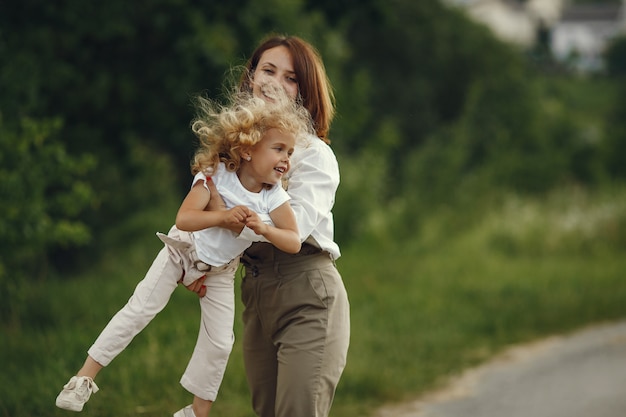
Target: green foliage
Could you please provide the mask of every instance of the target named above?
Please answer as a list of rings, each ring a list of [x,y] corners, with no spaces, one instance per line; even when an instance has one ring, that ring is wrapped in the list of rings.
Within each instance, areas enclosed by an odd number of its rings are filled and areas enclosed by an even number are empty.
[[[621,87],[618,91],[618,97],[614,109],[607,117],[607,136],[602,148],[602,151],[607,169],[609,175],[614,178],[623,180],[626,179],[626,165],[624,161],[624,155],[626,155],[626,126],[623,124],[626,117],[626,101],[624,98],[626,94],[626,87]]]
[[[94,206],[95,193],[87,179],[93,172],[95,160],[92,155],[71,156],[62,142],[54,139],[54,135],[61,127],[60,119],[38,120],[23,118],[18,129],[5,125],[0,118],[0,198],[3,202],[0,208],[0,318],[12,320],[18,312],[28,307],[22,304],[25,280],[44,276],[47,271],[51,252],[58,248],[71,249],[89,243],[92,237],[91,231],[82,219],[83,214]]]
[[[504,71],[492,79],[474,83],[469,93],[463,115],[452,127],[432,136],[427,144],[409,165],[407,175],[416,179],[423,189],[435,188],[434,197],[439,200],[455,195],[450,190],[462,188],[465,183],[476,184],[487,184],[496,187],[524,192],[544,192],[575,175],[571,167],[573,162],[572,153],[577,152],[576,146],[579,142],[571,120],[566,120],[563,113],[548,112],[541,108],[549,104],[544,102],[537,86],[537,80],[529,77],[519,69],[511,71]],[[515,97],[515,103],[509,103],[510,97]],[[443,180],[438,182],[437,175],[441,175]],[[432,182],[426,185],[425,180]]]
[[[418,228],[423,208],[450,200],[458,186],[470,177],[478,177],[485,185],[495,179],[514,187],[521,178],[509,163],[510,159],[523,168],[526,161],[515,152],[532,141],[539,142],[544,138],[536,133],[538,121],[528,128],[524,119],[536,119],[540,110],[533,107],[534,96],[527,92],[524,65],[520,53],[498,41],[483,27],[470,22],[459,10],[447,8],[435,1],[420,2],[396,0],[391,3],[372,1],[338,12],[335,2],[316,3],[327,13],[329,20],[344,28],[350,47],[337,80],[339,117],[333,129],[333,146],[341,156],[342,182],[335,211],[338,240],[343,243],[357,239],[364,233],[380,234],[389,224],[385,216],[398,225],[398,232],[405,233]],[[347,178],[356,172],[349,160],[362,167],[357,178]],[[512,170],[506,174],[490,172],[487,176],[485,164],[491,164],[490,171]],[[373,169],[374,175],[361,172]],[[477,53],[488,49],[489,54]],[[544,162],[553,155],[545,155]]]
[[[524,103],[524,88],[508,89],[509,72],[519,72],[519,56],[492,38],[485,29],[469,22],[459,11],[447,9],[435,1],[417,3],[397,0],[391,5],[370,1],[357,8],[340,9],[335,2],[310,4],[276,1],[273,8],[242,2],[237,5],[198,5],[180,0],[164,0],[131,6],[115,2],[104,6],[68,2],[65,8],[47,5],[24,20],[27,3],[7,9],[5,53],[15,58],[2,72],[8,93],[4,100],[17,112],[61,112],[66,120],[63,136],[74,149],[97,148],[103,162],[100,171],[106,189],[120,191],[120,183],[138,171],[120,155],[130,155],[137,140],[170,152],[181,162],[177,177],[186,178],[181,156],[190,154],[191,140],[185,126],[189,117],[188,96],[202,90],[219,91],[224,72],[234,63],[242,62],[241,50],[249,50],[267,30],[281,29],[293,33],[306,33],[319,46],[337,85],[340,111],[335,130],[335,145],[340,153],[366,146],[391,160],[388,173],[398,184],[407,150],[417,150],[443,127],[461,118],[480,118],[480,114],[462,116],[464,110],[476,113],[501,107],[498,94],[515,103],[518,94]],[[100,210],[108,216],[95,216],[87,221],[102,229],[110,217],[121,217],[127,207],[140,207],[157,196],[148,197],[149,187],[143,186],[142,200],[129,191],[125,199],[103,197]],[[491,118],[499,124],[481,138],[518,141],[528,136],[511,134],[516,109],[509,109],[506,118]],[[490,78],[502,72],[501,81],[486,95],[484,85],[494,84]],[[497,98],[492,105],[483,101],[491,95]],[[337,27],[329,31],[325,18]],[[229,21],[239,22],[235,32]],[[475,54],[480,50],[489,50],[491,54]],[[535,131],[527,139],[537,141]],[[390,186],[389,195],[400,190]],[[473,132],[465,132],[466,137],[477,135]],[[499,146],[490,153],[501,152]],[[28,84],[28,89],[15,87]]]
[[[392,204],[385,200],[385,189],[388,185],[388,178],[386,174],[388,167],[383,160],[381,163],[380,155],[366,149],[352,158],[340,158],[339,162],[342,175],[342,180],[336,198],[334,213],[336,239],[340,246],[351,243],[359,237],[375,235],[382,239],[389,239],[392,235],[387,231],[388,223],[387,219],[392,213]]]
[[[517,196],[509,196],[504,199],[498,216],[486,218],[481,228],[485,236],[485,240],[492,249],[510,257],[527,257],[540,258],[573,254],[584,256],[591,254],[600,255],[608,252],[626,249],[626,203],[621,192],[613,187],[592,193],[581,188],[571,187],[552,192],[544,199],[522,199]]]
[[[622,36],[613,40],[606,53],[608,72],[611,77],[615,82],[616,93],[612,108],[606,115],[607,125],[607,136],[606,141],[603,147],[603,154],[610,175],[622,179],[626,179],[626,166],[623,155],[626,155],[626,129],[624,122],[626,115],[626,36]]]
[[[471,22],[458,9],[448,9],[439,2],[394,0],[390,2],[369,1],[356,8],[342,9],[334,2],[316,2],[332,22],[344,29],[349,46],[337,81],[339,117],[333,129],[333,145],[340,155],[343,183],[335,210],[338,240],[345,243],[388,226],[399,233],[418,230],[422,213],[445,204],[456,204],[492,188],[538,194],[570,182],[597,184],[611,177],[604,163],[612,157],[603,153],[604,116],[611,99],[611,86],[606,96],[587,87],[587,83],[606,91],[601,80],[579,80],[560,74],[569,81],[553,87],[560,80],[542,75],[525,60],[527,56],[514,48],[499,41],[484,27]],[[375,175],[358,174],[361,181],[349,177],[357,172],[352,165],[360,165],[363,170],[372,169]],[[390,219],[385,226],[371,219],[380,217],[377,213],[386,213]],[[593,106],[599,101],[594,97],[604,97],[600,107]],[[355,198],[361,201],[356,210]]]
[[[0,71],[0,106],[7,129],[16,130],[22,118],[59,120],[52,140],[62,143],[69,159],[88,153],[95,155],[96,176],[82,175],[80,180],[86,187],[97,190],[89,210],[80,212],[79,219],[88,230],[107,238],[69,255],[59,240],[54,256],[55,266],[65,268],[79,260],[87,264],[95,259],[103,241],[111,243],[117,225],[132,212],[147,210],[170,196],[180,199],[189,185],[189,160],[195,141],[188,125],[194,113],[190,105],[192,96],[204,92],[218,98],[231,67],[242,64],[247,54],[266,33],[272,31],[306,34],[314,42],[320,34],[331,36],[320,14],[302,11],[304,6],[300,1],[274,1],[272,5],[246,1],[232,3],[161,0],[131,3],[119,0],[103,3],[93,3],[69,0],[43,4],[28,0],[0,5],[0,54],[4,59]]]
[[[462,110],[467,93],[473,81],[491,76],[500,65],[516,55],[493,39],[485,29],[472,23],[458,11],[445,8],[440,2],[430,0],[421,2],[395,0],[391,3],[376,1],[366,2],[359,7],[343,11],[342,23],[346,28],[346,36],[351,46],[350,60],[345,63],[344,76],[349,84],[339,79],[340,112],[342,102],[351,108],[368,107],[370,117],[358,119],[365,121],[356,135],[342,139],[348,148],[360,148],[368,145],[376,148],[384,138],[376,135],[380,124],[394,124],[401,134],[402,140],[393,146],[388,156],[397,162],[403,150],[417,148],[428,135],[441,125],[457,118]],[[475,54],[479,49],[489,49],[491,54]],[[359,76],[355,81],[352,77],[355,73]],[[365,86],[365,92],[358,90]]]
[[[389,240],[387,233],[413,233],[419,230],[425,213],[449,205],[465,203],[495,189],[539,195],[567,183],[580,183],[592,186],[624,178],[624,117],[618,78],[584,80],[572,77],[550,78],[528,64],[525,53],[498,40],[483,26],[470,21],[458,8],[449,8],[437,0],[369,0],[361,2],[278,0],[262,4],[248,0],[227,3],[167,0],[133,3],[115,0],[103,4],[68,0],[43,5],[28,0],[3,4],[0,16],[0,54],[6,58],[0,68],[0,105],[4,118],[4,129],[17,132],[23,119],[60,121],[49,139],[62,145],[70,159],[90,153],[97,175],[75,175],[85,187],[98,191],[91,196],[89,209],[74,213],[72,203],[58,201],[58,207],[101,239],[78,249],[59,240],[49,246],[50,265],[62,272],[95,261],[104,247],[134,237],[136,230],[125,221],[134,212],[143,212],[166,200],[179,200],[189,185],[188,159],[195,143],[188,125],[192,115],[190,96],[203,92],[219,98],[225,78],[231,81],[231,69],[242,64],[259,40],[269,32],[299,34],[319,48],[336,91],[338,114],[330,134],[341,165],[342,179],[335,208],[336,236],[343,247],[367,235]],[[620,68],[621,47],[618,40],[609,51],[609,68]],[[79,233],[67,225],[62,236]]]
[[[626,77],[626,36],[620,36],[615,38],[610,42],[605,54],[606,65],[609,76],[614,77]]]

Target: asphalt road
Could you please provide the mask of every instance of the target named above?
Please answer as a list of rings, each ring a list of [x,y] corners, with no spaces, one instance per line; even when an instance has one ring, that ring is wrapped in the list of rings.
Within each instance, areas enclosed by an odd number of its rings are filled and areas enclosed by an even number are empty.
[[[470,370],[451,381],[448,386],[409,403],[385,407],[379,410],[375,417],[626,417],[626,320],[616,323],[597,325],[569,335],[554,337],[528,345],[512,348],[485,365]]]

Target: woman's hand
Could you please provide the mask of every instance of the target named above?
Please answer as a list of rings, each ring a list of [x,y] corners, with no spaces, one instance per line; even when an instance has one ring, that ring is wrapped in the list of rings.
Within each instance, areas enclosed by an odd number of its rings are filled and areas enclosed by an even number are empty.
[[[224,201],[218,191],[214,182],[213,182],[211,177],[207,177],[206,186],[208,187],[210,194],[210,199],[208,204],[205,210],[213,211],[222,210],[226,210],[226,206]]]
[[[204,285],[204,282],[206,278],[206,274],[190,284],[185,286],[189,291],[194,292],[197,294],[199,298],[201,298],[205,296],[206,292],[206,285]],[[182,283],[182,279],[180,282]]]

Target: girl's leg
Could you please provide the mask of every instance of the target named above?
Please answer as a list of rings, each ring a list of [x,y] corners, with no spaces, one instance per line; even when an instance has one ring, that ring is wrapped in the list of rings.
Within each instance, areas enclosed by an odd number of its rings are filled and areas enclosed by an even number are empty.
[[[88,356],[82,368],[77,372],[76,376],[71,377],[69,381],[57,397],[56,404],[59,408],[75,411],[82,411],[84,405],[89,399],[92,393],[98,392],[99,387],[93,382],[98,372],[104,367],[89,356]]]
[[[196,417],[208,417],[212,406],[213,401],[203,399],[195,395],[192,406],[194,413]]]
[[[208,417],[213,402],[209,400],[204,400],[194,395],[194,399],[193,403],[176,412],[173,417]]]
[[[215,399],[222,381],[234,340],[233,329],[235,309],[234,292],[234,277],[238,264],[236,260],[223,269],[207,273],[204,283],[207,288],[206,295],[200,299],[201,313],[201,319],[200,328],[195,348],[186,370],[181,379],[181,385],[195,396],[193,406],[196,417],[207,417],[212,404]]]
[[[84,405],[89,399],[91,394],[97,392],[99,388],[93,380],[102,368],[110,363],[153,318],[159,312],[165,307],[182,274],[182,267],[175,254],[166,247],[160,251],[145,277],[138,285],[128,302],[111,320],[88,351],[88,355],[83,365],[76,375],[71,378],[57,397],[56,405],[61,408],[76,411],[81,411]]]
[[[86,362],[88,369],[94,369],[89,357],[103,367],[108,365],[117,355],[123,351],[137,334],[144,329],[155,316],[166,306],[182,275],[182,266],[173,256],[168,248],[164,247],[158,254],[143,280],[139,282],[127,303],[109,322],[88,351],[89,356]]]
[[[76,375],[79,376],[84,376],[92,378],[90,379],[95,379],[100,370],[103,369],[103,365],[94,360],[89,354],[83,365]]]

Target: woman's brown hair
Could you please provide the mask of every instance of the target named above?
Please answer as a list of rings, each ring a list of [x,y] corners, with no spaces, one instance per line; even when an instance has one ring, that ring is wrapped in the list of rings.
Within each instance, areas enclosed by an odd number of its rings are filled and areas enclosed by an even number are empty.
[[[284,46],[290,51],[298,84],[301,103],[310,113],[317,136],[325,142],[330,143],[328,136],[331,123],[335,114],[335,98],[321,58],[318,52],[311,44],[296,36],[290,36],[272,35],[262,41],[253,53],[246,65],[246,69],[240,81],[240,88],[248,90],[252,88],[250,84],[257,66],[264,52],[275,47]]]

